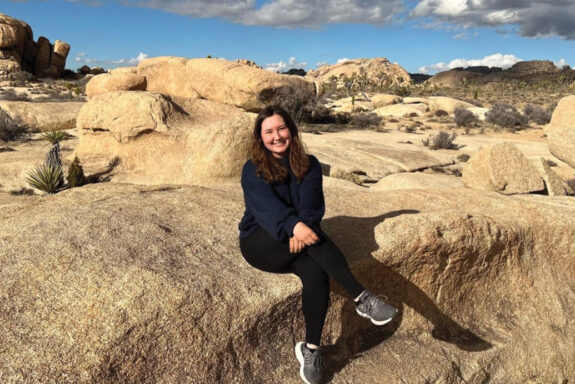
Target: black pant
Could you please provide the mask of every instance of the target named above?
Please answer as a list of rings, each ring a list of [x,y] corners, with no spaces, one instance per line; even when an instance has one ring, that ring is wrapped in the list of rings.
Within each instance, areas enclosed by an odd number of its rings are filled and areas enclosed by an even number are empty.
[[[313,229],[321,240],[311,246],[306,246],[300,253],[292,254],[289,250],[289,242],[278,242],[265,230],[260,227],[247,238],[240,239],[240,246],[243,257],[252,266],[263,271],[275,273],[294,273],[301,279],[303,287],[302,298],[302,304],[306,325],[306,342],[311,344],[320,345],[322,331],[327,311],[329,300],[329,275],[354,298],[360,295],[364,289],[352,274],[345,257],[339,249],[319,227]]]

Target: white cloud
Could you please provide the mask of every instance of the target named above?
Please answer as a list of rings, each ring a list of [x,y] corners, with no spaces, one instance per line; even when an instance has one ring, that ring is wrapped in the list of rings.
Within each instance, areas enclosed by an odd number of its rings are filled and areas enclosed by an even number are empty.
[[[320,61],[316,62],[316,67],[320,67],[328,64],[327,61]]]
[[[199,18],[210,18],[215,17],[246,25],[265,25],[279,27],[299,27],[318,28],[323,25],[341,23],[365,23],[379,25],[391,23],[397,19],[397,15],[404,11],[403,0],[267,0],[260,6],[253,0],[113,0],[124,5],[158,9],[168,12]],[[67,0],[93,5],[95,0]]]
[[[430,74],[459,67],[478,66],[482,66],[508,68],[522,60],[514,55],[510,54],[504,54],[497,53],[497,54],[486,56],[480,59],[472,59],[470,60],[462,58],[458,58],[453,60],[448,64],[441,62],[427,66],[423,66],[418,69],[419,73]]]
[[[134,58],[125,59],[125,58],[114,60],[101,60],[95,59],[88,57],[85,52],[81,52],[76,54],[75,61],[79,64],[93,66],[100,66],[105,68],[109,68],[117,66],[135,66],[140,62],[149,56],[141,51],[138,56]]]
[[[448,24],[453,24],[464,27],[477,26],[493,26],[516,25],[521,35],[529,37],[558,36],[568,39],[575,39],[575,0],[551,0],[531,1],[509,0],[421,0],[410,13],[411,17],[419,18],[432,19],[431,23],[428,20],[427,25],[438,22]]]
[[[280,61],[276,63],[268,63],[264,69],[274,72],[284,72],[293,69],[305,68],[307,66],[307,62],[298,62],[295,57],[290,57],[287,63],[283,61]]]
[[[336,64],[344,63],[345,62],[350,60],[347,58],[339,58],[336,62]]]
[[[561,69],[565,66],[567,66],[570,64],[563,58],[562,58],[559,60],[554,62],[554,64],[557,68]]]

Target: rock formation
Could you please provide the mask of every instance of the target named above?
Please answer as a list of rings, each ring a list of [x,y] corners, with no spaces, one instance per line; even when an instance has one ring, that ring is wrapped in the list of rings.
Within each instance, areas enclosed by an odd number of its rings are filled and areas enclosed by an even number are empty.
[[[20,20],[15,19],[5,14],[0,13],[0,79],[8,79],[15,73],[22,71],[30,72],[38,77],[56,77],[60,76],[65,68],[66,59],[70,49],[70,45],[57,39],[53,46],[48,39],[44,37],[40,37],[37,42],[34,41],[31,27],[26,23]]]
[[[324,65],[315,70],[310,70],[305,77],[321,82],[328,83],[334,78],[341,82],[344,78],[363,77],[379,86],[398,85],[408,85],[410,82],[410,76],[402,67],[397,64],[391,63],[387,58],[375,58],[371,59],[355,59],[332,65]]]
[[[570,67],[560,69],[555,66],[553,62],[546,60],[536,60],[532,61],[522,61],[515,64],[508,69],[480,67],[457,68],[437,73],[433,77],[428,80],[429,83],[452,88],[468,84],[484,84],[493,82],[512,81],[524,81],[528,83],[537,83],[543,81],[559,81],[562,77],[567,81],[575,79],[575,71],[571,70]]]
[[[117,91],[96,95],[81,109],[77,119],[80,141],[75,153],[83,163],[91,165],[100,163],[103,167],[109,160],[118,157],[122,164],[117,168],[113,177],[114,181],[147,184],[176,183],[202,185],[207,185],[239,177],[242,166],[248,156],[249,142],[254,116],[234,107],[205,100],[170,97],[158,93],[138,91]]]
[[[512,143],[502,143],[493,145],[483,149],[472,156],[467,163],[463,170],[462,179],[463,183],[466,187],[470,188],[494,191],[504,194],[526,193],[542,191],[545,189],[544,183],[536,168]]]
[[[553,155],[569,164],[571,167],[575,168],[575,94],[562,98],[559,102],[553,113],[551,120],[547,128],[549,150]]]
[[[293,275],[275,275],[255,270],[243,260],[237,245],[237,224],[245,208],[239,188],[221,189],[168,185],[149,187],[110,183],[90,185],[65,191],[50,198],[0,195],[0,320],[2,376],[3,382],[144,383],[300,383],[292,345],[304,336],[299,280]],[[326,184],[326,200],[329,214],[322,225],[341,247],[358,279],[377,294],[385,294],[401,314],[392,324],[379,328],[357,315],[347,294],[332,283],[331,304],[323,334],[329,373],[332,383],[565,383],[575,376],[574,353],[575,273],[575,202],[569,197],[507,196],[477,190],[412,190],[372,193],[335,189]]]

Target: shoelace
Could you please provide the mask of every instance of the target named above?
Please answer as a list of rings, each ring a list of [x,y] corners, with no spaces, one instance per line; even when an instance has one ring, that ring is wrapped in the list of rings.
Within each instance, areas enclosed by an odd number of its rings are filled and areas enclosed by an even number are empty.
[[[324,359],[322,355],[320,350],[316,350],[314,354],[310,352],[304,354],[304,361],[305,365],[312,365],[316,370],[323,371],[324,367]]]

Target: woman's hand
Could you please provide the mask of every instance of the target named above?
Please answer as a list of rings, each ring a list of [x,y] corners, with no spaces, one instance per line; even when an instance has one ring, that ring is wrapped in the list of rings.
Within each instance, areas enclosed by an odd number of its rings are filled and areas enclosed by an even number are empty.
[[[294,235],[293,237],[291,237],[289,242],[290,248],[290,253],[299,253],[305,246],[305,245],[302,241],[298,240]]]
[[[319,238],[314,231],[310,228],[304,223],[300,221],[295,226],[293,229],[294,238],[302,242],[306,245],[312,245],[319,241]]]

